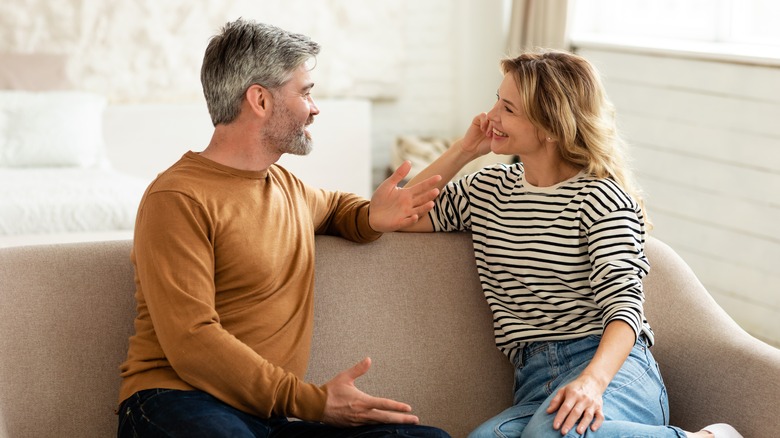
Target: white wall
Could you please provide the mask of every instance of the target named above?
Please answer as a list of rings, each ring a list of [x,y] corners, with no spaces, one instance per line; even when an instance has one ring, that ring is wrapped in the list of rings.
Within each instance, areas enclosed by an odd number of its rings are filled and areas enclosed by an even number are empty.
[[[395,138],[403,133],[454,138],[462,133],[472,115],[488,107],[500,78],[496,67],[503,48],[503,8],[506,0],[393,0],[228,0],[217,2],[205,0],[141,0],[129,2],[107,2],[100,0],[20,0],[0,2],[0,52],[45,53],[67,55],[69,77],[75,88],[106,94],[112,103],[129,104],[169,103],[176,104],[202,103],[199,76],[200,61],[209,37],[226,21],[241,16],[275,24],[293,31],[306,33],[323,45],[315,72],[315,98],[364,98],[372,101],[372,178],[378,182],[384,177]]]
[[[780,346],[780,228],[780,65],[763,65],[696,58],[667,52],[635,51],[625,48],[584,44],[577,50],[601,69],[608,93],[616,106],[619,124],[631,145],[639,180],[646,192],[649,212],[655,224],[653,234],[672,246],[690,265],[714,297],[739,324],[754,335],[772,344]]]
[[[139,0],[129,1],[77,0],[16,0],[0,2],[0,51],[64,54],[69,57],[68,71],[75,87],[104,94],[113,102],[129,103],[146,102],[178,102],[201,99],[199,72],[204,50],[209,39],[225,22],[242,17],[276,25],[291,31],[305,33],[324,46],[319,58],[317,92],[324,96],[353,97],[393,96],[403,51],[401,41],[396,37],[401,26],[403,1],[360,0],[226,0],[216,2],[205,0]]]
[[[503,54],[504,32],[503,0],[485,0],[478,2],[467,0],[425,0],[421,1],[404,1],[403,24],[399,37],[404,41],[405,53],[397,99],[373,101],[373,161],[374,181],[378,182],[385,178],[390,158],[390,152],[398,136],[404,134],[441,137],[453,139],[463,134],[474,115],[489,109],[495,99],[495,91],[501,79],[497,63]]]
[[[104,118],[104,133],[107,157],[117,171],[150,181],[176,161],[188,150],[202,151],[210,140],[213,130],[210,118],[205,104],[146,104],[139,104],[112,105],[107,108]],[[371,178],[371,110],[370,103],[364,99],[320,99],[317,103],[321,112],[316,118],[316,122],[308,128],[315,141],[312,152],[306,156],[283,155],[278,162],[308,184],[325,189],[351,192],[369,198],[374,190]]]

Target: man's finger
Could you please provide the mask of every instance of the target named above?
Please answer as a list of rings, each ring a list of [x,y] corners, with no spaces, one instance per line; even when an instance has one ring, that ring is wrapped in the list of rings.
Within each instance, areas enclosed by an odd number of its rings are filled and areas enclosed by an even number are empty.
[[[399,413],[406,413],[411,412],[412,409],[410,405],[390,399],[378,397],[368,396],[364,401],[366,404],[366,409],[369,410],[382,411],[390,413],[392,412]]]
[[[419,424],[419,419],[416,415],[388,411],[372,410],[367,416],[367,420],[372,423],[393,424]]]
[[[434,200],[439,194],[439,188],[433,188],[425,192],[418,194],[414,196],[412,202],[414,208],[419,206],[426,205]]]
[[[411,186],[405,186],[404,189],[409,190],[414,196],[422,192],[426,192],[433,188],[438,188],[438,184],[442,178],[440,175],[435,175],[430,177]]]
[[[371,360],[368,356],[349,369],[345,371],[346,375],[353,380],[355,380],[364,375],[369,369],[371,365]]]
[[[412,168],[411,161],[406,160],[400,165],[386,181],[390,183],[394,186],[397,186],[408,174]]]

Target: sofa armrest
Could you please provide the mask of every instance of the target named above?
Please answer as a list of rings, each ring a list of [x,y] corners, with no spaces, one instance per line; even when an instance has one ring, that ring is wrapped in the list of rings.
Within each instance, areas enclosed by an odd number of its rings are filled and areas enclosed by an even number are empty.
[[[714,422],[727,422],[733,425],[746,437],[773,436],[780,427],[780,417],[777,410],[780,405],[780,350],[756,339],[739,327],[713,299],[686,263],[669,246],[651,237],[646,248],[652,271],[645,281],[647,317],[656,335],[656,345],[652,348],[668,389],[670,403],[671,423],[687,430],[697,430]]]
[[[135,310],[133,268],[130,259],[131,240],[0,248],[0,373],[0,438],[5,431],[8,437],[67,436],[91,437],[108,436],[116,433],[119,378],[118,366],[127,356],[127,342],[132,333]]]

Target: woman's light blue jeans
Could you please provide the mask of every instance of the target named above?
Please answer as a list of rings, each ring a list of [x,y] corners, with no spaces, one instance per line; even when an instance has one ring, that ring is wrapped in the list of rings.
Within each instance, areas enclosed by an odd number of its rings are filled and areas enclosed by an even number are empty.
[[[554,342],[533,342],[525,346],[514,358],[515,375],[514,405],[481,425],[470,434],[469,438],[521,437],[526,438],[561,438],[561,432],[553,429],[554,414],[547,414],[546,410],[557,391],[580,374],[593,357],[601,339],[598,335],[574,340]],[[669,426],[668,403],[666,391],[657,365],[643,337],[639,338],[628,358],[603,395],[603,413],[606,420],[595,433],[589,427],[584,434],[578,434],[575,427],[564,437],[633,437],[678,437],[685,438],[685,432],[678,428]]]

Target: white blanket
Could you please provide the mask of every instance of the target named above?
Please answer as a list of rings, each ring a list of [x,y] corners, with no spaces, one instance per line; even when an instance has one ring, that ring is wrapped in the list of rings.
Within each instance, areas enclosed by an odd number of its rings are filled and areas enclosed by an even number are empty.
[[[109,170],[82,168],[0,168],[0,236],[45,233],[61,233],[128,230],[133,228],[138,204],[149,182]]]

